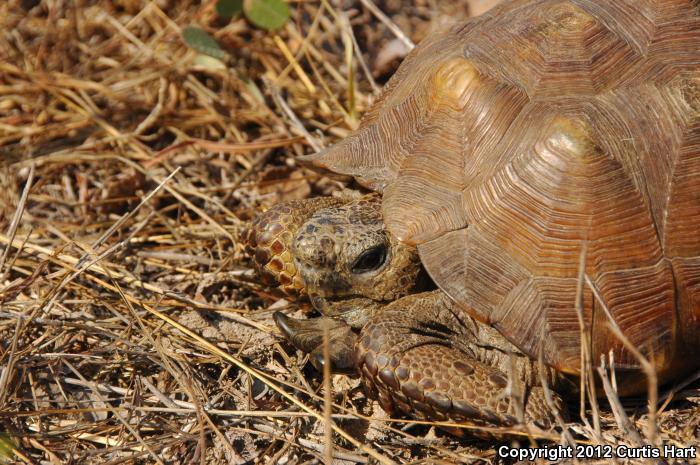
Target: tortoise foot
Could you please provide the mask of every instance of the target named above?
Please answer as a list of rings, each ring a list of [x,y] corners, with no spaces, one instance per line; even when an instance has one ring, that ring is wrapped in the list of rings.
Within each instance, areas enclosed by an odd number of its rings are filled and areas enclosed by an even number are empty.
[[[332,318],[322,317],[311,319],[294,319],[280,312],[275,312],[273,316],[275,323],[288,341],[296,348],[310,355],[312,363],[317,369],[322,369],[324,365],[324,331],[328,331],[328,341],[330,356],[331,371],[335,373],[351,374],[356,372],[356,361],[354,353],[357,336],[347,323]]]
[[[534,422],[547,428],[553,423],[554,415],[546,400],[543,388],[532,381],[537,378],[534,364],[526,357],[508,352],[510,343],[490,328],[471,320],[460,319],[450,309],[448,300],[440,291],[409,296],[392,303],[370,321],[361,333],[357,351],[358,365],[368,390],[375,394],[383,408],[391,413],[397,411],[422,419],[464,421],[485,426],[507,426],[525,422]],[[551,392],[555,406],[560,409],[562,404],[558,394]]]

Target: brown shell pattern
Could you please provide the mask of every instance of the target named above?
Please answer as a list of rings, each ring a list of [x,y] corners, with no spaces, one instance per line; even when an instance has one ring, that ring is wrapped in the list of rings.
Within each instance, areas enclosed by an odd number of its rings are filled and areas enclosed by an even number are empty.
[[[579,263],[585,243],[585,272],[592,284],[583,292],[583,316],[592,329],[593,357],[614,349],[618,368],[639,365],[605,324],[604,303],[625,335],[665,374],[679,369],[683,352],[700,349],[700,3],[696,0],[516,0],[444,33],[431,36],[410,55],[365,118],[360,129],[338,145],[308,158],[318,167],[353,176],[369,188],[383,192],[383,214],[389,230],[403,240],[417,245],[426,268],[442,289],[475,317],[491,324],[533,357],[543,348],[546,361],[564,370],[577,371],[580,357],[580,331],[575,305]]]

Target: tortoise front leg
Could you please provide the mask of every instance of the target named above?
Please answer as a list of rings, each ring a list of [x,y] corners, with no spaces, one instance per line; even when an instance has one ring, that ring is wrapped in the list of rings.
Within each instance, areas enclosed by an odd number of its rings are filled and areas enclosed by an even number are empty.
[[[494,330],[473,320],[454,308],[450,300],[439,290],[405,297],[389,305],[375,315],[362,331],[357,348],[357,362],[368,389],[377,396],[382,407],[390,413],[397,410],[422,419],[468,421],[489,426],[517,424],[520,416],[526,421],[535,421],[544,426],[550,425],[554,417],[545,400],[543,387],[535,385],[536,363],[531,361]],[[561,409],[562,401],[556,393],[552,393],[556,404]],[[507,387],[514,395],[506,393]]]

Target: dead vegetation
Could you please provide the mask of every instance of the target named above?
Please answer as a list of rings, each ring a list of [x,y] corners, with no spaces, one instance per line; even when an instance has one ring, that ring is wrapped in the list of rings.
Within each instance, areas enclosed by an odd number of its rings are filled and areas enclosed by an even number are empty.
[[[204,463],[318,464],[328,457],[327,441],[332,437],[334,463],[451,463],[498,462],[493,443],[459,440],[426,427],[388,421],[376,405],[368,401],[356,380],[333,377],[333,407],[324,418],[323,378],[280,339],[271,319],[272,311],[290,305],[255,280],[237,237],[255,213],[278,201],[329,193],[342,185],[299,167],[294,159],[345,136],[411,45],[443,22],[469,14],[468,2],[416,0],[375,2],[386,18],[372,12],[372,2],[291,2],[292,20],[276,34],[256,29],[241,18],[226,22],[214,15],[214,1],[168,0],[11,0],[0,3],[0,340],[0,433],[0,454],[10,441],[17,449],[10,462],[33,464]],[[689,372],[689,383],[658,399],[657,427],[647,428],[644,401],[625,411],[615,404],[586,413],[589,420],[573,427],[568,438],[592,444],[700,445],[700,389]],[[181,29],[195,23],[210,32],[229,54],[224,68],[203,59],[182,42]],[[473,0],[471,12],[486,8],[491,0]],[[565,435],[545,433],[544,437],[566,441]],[[330,424],[336,433],[324,436]]]

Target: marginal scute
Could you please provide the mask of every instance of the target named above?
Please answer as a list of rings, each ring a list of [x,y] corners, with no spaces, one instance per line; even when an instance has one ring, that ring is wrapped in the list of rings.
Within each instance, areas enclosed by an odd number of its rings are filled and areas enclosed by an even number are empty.
[[[658,371],[669,364],[678,341],[678,330],[680,322],[676,311],[676,297],[673,272],[669,263],[665,259],[652,266],[634,269],[611,271],[592,278],[593,282],[603,299],[610,307],[611,314],[619,328],[630,341],[634,341],[637,348]],[[599,321],[590,321],[590,326],[596,329],[592,335],[593,357],[604,355],[609,351],[614,351],[616,365],[625,368],[637,366],[639,362],[633,355],[625,351],[622,343],[609,328],[609,323],[603,312],[598,312]],[[554,331],[555,338],[560,336]]]
[[[568,373],[576,373],[579,367],[580,357],[580,328],[575,311],[570,311],[574,308],[577,283],[576,278],[535,277],[522,281],[512,288],[501,306],[490,315],[496,328],[505,335],[511,335],[518,343],[518,347],[526,353],[536,356],[541,353],[546,363]],[[590,321],[592,304],[591,291],[584,289],[584,298],[583,313],[584,321]],[[535,317],[522,309],[537,309]]]
[[[485,323],[494,323],[493,315],[513,288],[530,277],[529,272],[509,256],[506,250],[499,248],[492,238],[486,237],[481,228],[469,227],[444,234],[431,241],[421,244],[418,248],[423,264],[431,277],[451,299],[476,318]]]
[[[679,291],[679,300],[681,304],[681,313],[678,318],[686,324],[681,325],[681,337],[689,344],[700,346],[700,333],[697,329],[700,324],[700,256],[687,259],[678,258],[672,260],[673,272],[676,278]]]
[[[679,123],[675,129],[671,157],[673,164],[663,199],[665,210],[663,237],[666,253],[672,257],[695,257],[700,256],[700,186],[700,71],[695,70],[692,72],[680,73],[667,84],[660,87],[666,96],[666,100],[673,110],[672,116]]]
[[[331,174],[341,174],[353,176],[357,182],[368,189],[381,192],[396,176],[403,161],[410,153],[422,127],[426,125],[425,120],[430,98],[430,77],[434,72],[434,68],[449,56],[453,55],[459,41],[457,36],[446,31],[429,36],[418,49],[411,52],[404,62],[405,66],[400,67],[387,85],[388,90],[384,91],[369,111],[360,128],[353,134],[332,146],[315,154],[297,158],[303,162],[310,163],[317,169]]]

